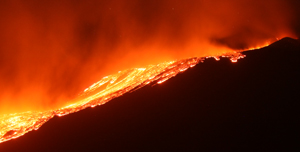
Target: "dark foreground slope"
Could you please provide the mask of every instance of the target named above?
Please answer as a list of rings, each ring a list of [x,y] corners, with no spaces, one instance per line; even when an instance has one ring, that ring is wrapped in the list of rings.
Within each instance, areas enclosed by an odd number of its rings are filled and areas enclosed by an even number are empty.
[[[160,85],[148,86],[113,100],[102,106],[87,109],[80,112],[62,117],[55,117],[38,130],[31,132],[20,138],[0,144],[0,152],[41,151],[144,151],[209,151],[216,150],[221,151],[237,149],[241,151],[265,151],[272,150],[287,151],[298,147],[299,141],[298,128],[295,123],[299,121],[298,113],[299,91],[300,41],[286,38],[264,49],[246,52],[247,57],[238,61],[238,63],[232,63],[227,59],[222,59],[218,62],[210,59]]]

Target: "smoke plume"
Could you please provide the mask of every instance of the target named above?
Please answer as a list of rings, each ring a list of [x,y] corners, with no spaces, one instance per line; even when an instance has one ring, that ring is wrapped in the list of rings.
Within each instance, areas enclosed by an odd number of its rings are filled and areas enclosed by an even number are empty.
[[[140,67],[169,60],[181,59],[188,57],[209,55],[258,46],[285,36],[295,37],[293,29],[295,17],[295,8],[289,2],[282,0],[266,0],[262,1],[242,0],[217,0],[213,1],[207,0],[130,0],[126,1],[120,0],[54,0],[50,1],[32,0],[2,0],[0,4],[0,87],[0,113],[18,112],[29,110],[43,110],[58,107],[65,104],[86,87],[105,76],[127,68]]]

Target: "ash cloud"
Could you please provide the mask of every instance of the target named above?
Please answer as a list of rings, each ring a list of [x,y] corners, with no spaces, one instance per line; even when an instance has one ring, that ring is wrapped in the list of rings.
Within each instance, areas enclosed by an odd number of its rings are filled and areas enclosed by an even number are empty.
[[[64,105],[69,100],[73,98],[86,87],[105,76],[127,68],[140,67],[151,64],[194,56],[204,56],[239,49],[243,49],[262,44],[266,41],[270,41],[279,37],[288,36],[295,37],[294,23],[296,8],[287,1],[279,0],[268,0],[260,2],[254,2],[249,0],[241,1],[236,0],[224,1],[218,0],[213,2],[204,0],[200,1],[194,0],[137,0],[125,1],[117,0],[113,1],[103,0],[78,1],[69,0],[63,1],[17,0],[7,1],[0,1],[0,85],[0,113],[15,112],[30,110],[43,110]]]

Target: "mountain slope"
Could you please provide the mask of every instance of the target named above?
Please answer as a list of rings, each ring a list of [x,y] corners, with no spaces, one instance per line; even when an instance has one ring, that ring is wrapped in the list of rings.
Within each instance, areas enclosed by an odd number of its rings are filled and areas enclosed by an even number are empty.
[[[229,150],[238,149],[244,151],[287,150],[297,147],[296,139],[296,122],[299,118],[297,115],[299,107],[297,103],[299,82],[299,66],[300,44],[299,40],[285,38],[265,48],[257,50],[244,52],[247,58],[241,59],[236,63],[232,63],[228,58],[217,61],[210,59],[159,85],[145,87],[117,98],[102,106],[91,108],[63,117],[55,117],[38,130],[17,139],[0,144],[0,152],[15,151],[188,151]]]

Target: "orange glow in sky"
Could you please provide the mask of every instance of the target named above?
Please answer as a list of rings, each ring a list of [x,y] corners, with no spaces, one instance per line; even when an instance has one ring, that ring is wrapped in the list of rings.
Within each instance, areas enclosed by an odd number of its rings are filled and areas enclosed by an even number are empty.
[[[69,0],[61,1],[16,0],[14,1],[0,1],[0,85],[0,114],[22,112],[30,110],[47,110],[60,107],[67,101],[75,98],[80,91],[90,84],[97,81],[102,77],[124,69],[140,67],[144,67],[150,64],[156,64],[164,62],[192,57],[202,57],[259,47],[283,37],[288,36],[293,37],[291,25],[293,18],[292,6],[287,2],[280,0],[253,1],[249,0],[242,1],[236,0],[225,1],[219,0],[215,1],[193,0],[162,0],[158,1],[148,0],[143,1],[135,0],[128,2],[119,0],[111,1],[102,0],[80,1]]]

